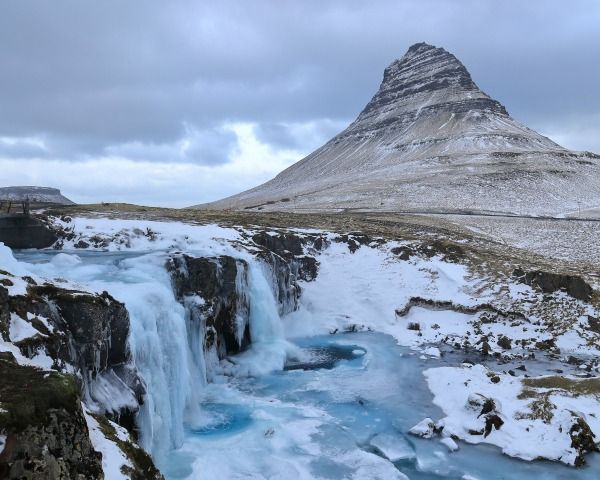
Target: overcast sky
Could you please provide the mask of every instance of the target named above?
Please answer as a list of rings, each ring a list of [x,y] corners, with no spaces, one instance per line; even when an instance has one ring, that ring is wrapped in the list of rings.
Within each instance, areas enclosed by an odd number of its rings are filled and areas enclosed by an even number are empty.
[[[569,148],[600,152],[600,2],[596,0],[438,0],[390,1],[314,0],[161,1],[1,0],[0,5],[0,185],[53,185],[76,202],[121,201],[150,205],[183,206],[218,199],[264,182],[326,141],[353,120],[377,89],[385,67],[414,43],[422,41],[447,48],[465,64],[480,87],[507,107],[512,116]]]

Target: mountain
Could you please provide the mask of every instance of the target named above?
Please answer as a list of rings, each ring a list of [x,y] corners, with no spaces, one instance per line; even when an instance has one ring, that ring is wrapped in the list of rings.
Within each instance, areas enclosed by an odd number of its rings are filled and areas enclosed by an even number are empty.
[[[260,186],[225,199],[197,207],[218,209],[313,210],[353,209],[397,211],[480,211],[526,214],[556,215],[583,208],[600,207],[600,156],[587,152],[573,152],[564,148],[513,119],[503,105],[479,89],[462,63],[446,50],[421,42],[410,47],[404,56],[386,68],[380,88],[352,124],[317,150]]]
[[[65,204],[74,204],[74,202],[62,195],[59,189],[49,187],[31,186],[11,186],[7,187],[0,187],[0,200],[4,200],[21,201],[29,198],[31,202]]]

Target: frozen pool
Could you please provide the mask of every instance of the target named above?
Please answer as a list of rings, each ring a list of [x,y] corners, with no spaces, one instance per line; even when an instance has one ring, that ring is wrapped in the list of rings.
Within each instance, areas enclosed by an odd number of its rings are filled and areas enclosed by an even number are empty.
[[[396,344],[393,338],[379,333],[352,333],[297,340],[296,344],[309,354],[303,362],[290,362],[285,370],[256,378],[236,379],[224,384],[206,386],[207,411],[226,416],[231,424],[223,424],[212,433],[187,430],[184,446],[172,455],[167,474],[170,478],[265,478],[384,479],[403,478],[401,473],[412,479],[522,479],[533,478],[556,479],[598,479],[600,470],[600,455],[588,455],[588,466],[577,470],[552,462],[526,462],[506,457],[495,447],[470,445],[460,442],[460,451],[452,453],[436,439],[424,440],[407,434],[408,430],[424,417],[440,418],[442,412],[433,404],[421,370],[437,365],[460,362],[463,356],[448,354],[442,359],[421,359],[420,355]]]

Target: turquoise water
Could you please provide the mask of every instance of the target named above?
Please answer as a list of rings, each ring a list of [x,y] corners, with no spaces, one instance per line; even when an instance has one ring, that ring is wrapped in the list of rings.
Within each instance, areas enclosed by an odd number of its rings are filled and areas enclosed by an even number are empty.
[[[397,346],[393,338],[379,333],[353,333],[303,339],[295,342],[311,356],[300,365],[294,361],[283,371],[241,381],[233,381],[229,387],[242,406],[262,399],[260,409],[272,402],[279,411],[281,401],[286,405],[285,413],[277,413],[288,422],[294,422],[305,415],[300,407],[314,407],[328,414],[312,437],[320,452],[308,460],[308,469],[315,478],[355,478],[355,469],[339,459],[347,452],[362,451],[377,455],[383,454],[369,443],[375,435],[386,434],[412,450],[411,458],[395,462],[396,469],[412,479],[452,479],[475,478],[483,480],[506,479],[600,479],[600,454],[588,455],[588,466],[577,470],[554,462],[525,462],[505,456],[494,446],[464,444],[459,441],[460,451],[451,453],[436,440],[425,440],[406,434],[411,427],[425,417],[440,418],[443,414],[433,403],[421,370],[435,366],[460,363],[465,355],[448,353],[441,359],[421,359],[408,349]],[[246,409],[240,411],[231,406],[226,409],[230,423],[218,426],[220,434],[240,438],[253,436],[253,431],[264,428],[264,424],[248,418]],[[306,449],[291,447],[288,455],[307,456]],[[208,434],[189,432],[190,436]],[[205,407],[209,410],[216,408],[210,404]]]

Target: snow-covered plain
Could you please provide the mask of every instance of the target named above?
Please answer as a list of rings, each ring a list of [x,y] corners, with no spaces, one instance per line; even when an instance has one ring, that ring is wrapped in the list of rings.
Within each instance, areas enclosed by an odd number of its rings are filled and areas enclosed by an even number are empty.
[[[243,229],[154,221],[75,218],[70,221],[57,220],[72,238],[63,242],[63,251],[23,252],[16,261],[7,247],[0,246],[0,277],[11,280],[10,295],[26,288],[25,275],[82,290],[107,291],[126,304],[132,320],[130,342],[137,367],[148,386],[148,397],[139,417],[140,441],[170,479],[191,478],[405,478],[551,478],[596,478],[600,470],[598,455],[588,455],[588,467],[575,470],[548,463],[522,463],[500,455],[497,450],[460,441],[498,446],[508,455],[526,459],[541,457],[572,464],[575,457],[568,440],[568,410],[581,412],[593,431],[600,434],[600,426],[593,415],[600,407],[596,396],[575,396],[556,390],[550,396],[557,412],[550,424],[526,419],[530,401],[520,399],[522,376],[508,375],[501,364],[492,365],[501,381],[492,384],[483,365],[462,366],[465,354],[450,347],[468,338],[473,346],[481,335],[489,337],[491,350],[525,363],[535,376],[551,373],[559,364],[573,375],[580,373],[554,359],[524,361],[529,352],[515,348],[505,351],[494,341],[509,333],[514,341],[530,336],[546,339],[544,329],[526,322],[517,326],[504,322],[479,324],[480,314],[408,305],[414,296],[472,308],[496,298],[538,300],[537,293],[525,285],[513,284],[501,291],[481,288],[481,281],[464,265],[444,261],[440,256],[399,259],[390,251],[403,243],[366,244],[351,254],[347,244],[324,232],[331,244],[317,256],[320,271],[315,281],[304,282],[299,309],[279,318],[265,268],[251,255],[254,249]],[[175,300],[163,262],[175,250],[199,256],[229,255],[249,261],[254,266],[252,331],[257,340],[249,351],[216,365],[195,361],[203,354],[188,342],[183,307]],[[468,429],[480,419],[464,406],[471,393],[493,397],[505,424],[484,438],[468,434]],[[331,368],[282,370],[286,357],[294,356],[310,365],[315,348],[334,355]],[[96,447],[106,455],[106,476],[125,461],[113,452],[92,416],[87,417]],[[584,339],[575,331],[563,334],[562,354],[595,355],[597,345]],[[407,435],[411,428],[426,416],[445,429],[428,440]],[[34,334],[29,317],[11,320],[11,339]],[[14,352],[19,363],[35,364],[34,360],[24,357],[11,342],[2,341],[0,348]],[[94,401],[127,401],[109,393],[91,400],[87,407],[94,410]],[[597,364],[589,362],[588,374],[596,375]],[[347,356],[336,358],[339,349],[350,351]],[[471,357],[484,362],[475,350]]]

